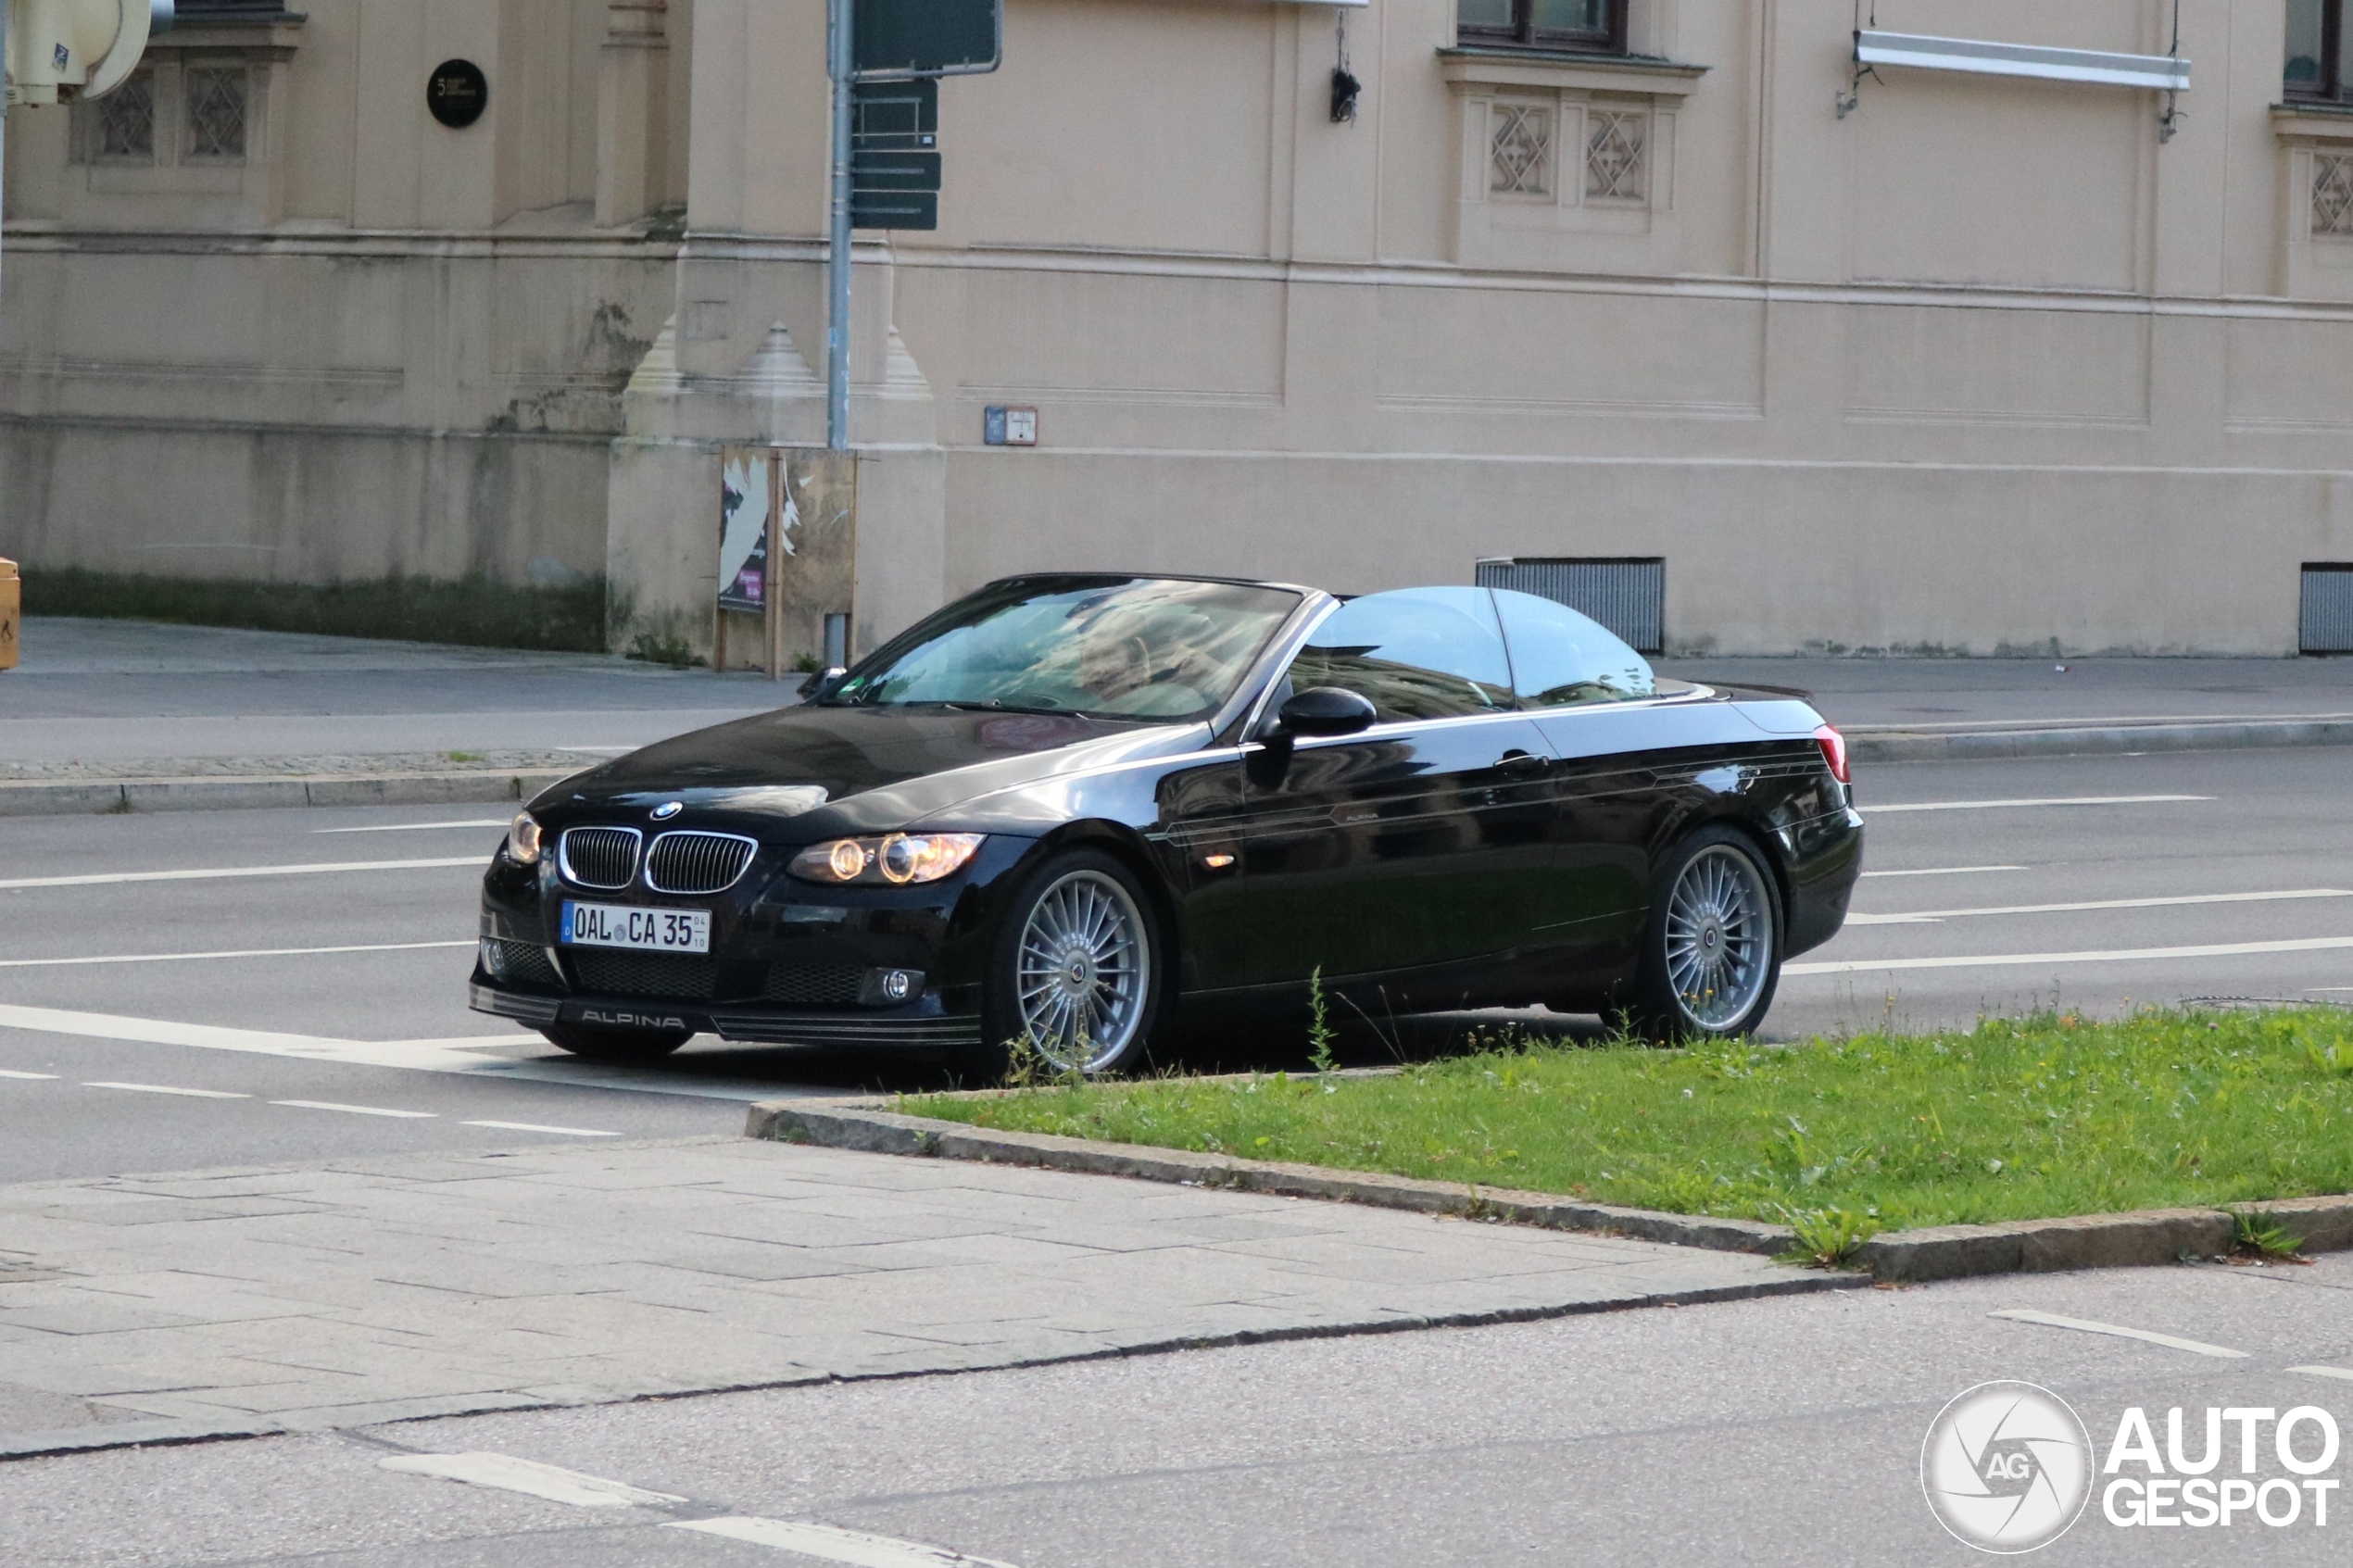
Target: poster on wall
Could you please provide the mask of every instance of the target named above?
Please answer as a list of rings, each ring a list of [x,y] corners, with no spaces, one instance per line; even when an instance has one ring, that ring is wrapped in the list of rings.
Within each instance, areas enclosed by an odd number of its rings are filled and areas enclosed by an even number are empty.
[[[773,461],[765,449],[726,452],[722,462],[722,530],[718,580],[718,606],[722,609],[760,615],[766,610],[768,572],[767,538]]]

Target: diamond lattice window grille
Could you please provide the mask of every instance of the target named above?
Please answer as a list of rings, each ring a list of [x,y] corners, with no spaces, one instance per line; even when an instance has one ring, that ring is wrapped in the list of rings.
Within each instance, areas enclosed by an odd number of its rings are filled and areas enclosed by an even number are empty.
[[[2324,235],[2353,235],[2353,156],[2315,155],[2312,200],[2311,232]]]
[[[1586,156],[1586,194],[1588,200],[1638,203],[1645,199],[1647,115],[1640,112],[1596,110],[1589,111]]]
[[[232,162],[242,161],[246,155],[248,74],[243,67],[190,67],[183,78],[187,124],[187,155],[191,159]]]
[[[154,84],[151,73],[141,72],[134,75],[112,94],[97,101],[94,143],[92,151],[94,161],[107,163],[152,164],[154,157]]]
[[[1493,111],[1491,190],[1496,194],[1541,195],[1549,194],[1554,112],[1549,107],[1496,105]]]

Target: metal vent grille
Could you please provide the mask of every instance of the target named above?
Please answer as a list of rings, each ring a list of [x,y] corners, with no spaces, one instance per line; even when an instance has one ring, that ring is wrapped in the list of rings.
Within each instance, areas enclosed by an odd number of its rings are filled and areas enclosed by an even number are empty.
[[[502,977],[510,984],[540,990],[558,991],[564,988],[562,979],[544,948],[531,944],[499,939],[497,944],[499,953]]]
[[[847,1006],[858,1003],[865,971],[857,967],[793,965],[779,964],[770,968],[763,997],[769,1001],[805,1006]]]
[[[603,995],[710,1000],[716,995],[718,965],[712,959],[576,949],[570,955],[582,991]]]
[[[560,868],[564,879],[579,886],[613,890],[628,887],[635,878],[643,834],[634,828],[609,827],[567,828],[560,840]]]
[[[1480,560],[1476,566],[1476,585],[1529,593],[1563,604],[1594,620],[1642,654],[1657,654],[1663,649],[1665,559],[1659,558],[1518,558]]]
[[[2353,653],[2353,563],[2307,563],[2302,570],[2299,650],[2307,654]]]
[[[717,893],[734,884],[747,872],[759,847],[755,840],[736,835],[694,832],[670,832],[656,837],[647,855],[647,884],[654,890],[670,894],[696,895]]]

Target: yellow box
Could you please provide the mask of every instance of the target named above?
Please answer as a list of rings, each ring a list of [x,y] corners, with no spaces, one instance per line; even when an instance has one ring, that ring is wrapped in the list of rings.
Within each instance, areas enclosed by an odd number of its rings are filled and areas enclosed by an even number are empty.
[[[0,558],[0,671],[17,666],[19,654],[19,622],[20,616],[20,580],[16,563]]]

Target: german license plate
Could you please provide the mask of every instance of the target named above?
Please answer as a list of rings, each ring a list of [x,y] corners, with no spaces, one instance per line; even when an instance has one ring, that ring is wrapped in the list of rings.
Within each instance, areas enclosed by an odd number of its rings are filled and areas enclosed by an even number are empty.
[[[659,952],[704,954],[710,951],[711,911],[653,909],[566,901],[562,904],[560,945],[627,948]]]

